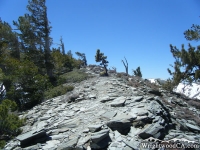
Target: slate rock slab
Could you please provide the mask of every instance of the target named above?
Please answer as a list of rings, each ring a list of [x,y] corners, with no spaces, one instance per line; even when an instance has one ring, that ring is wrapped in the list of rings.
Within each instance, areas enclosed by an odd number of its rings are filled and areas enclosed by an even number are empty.
[[[113,130],[114,132],[116,130],[120,133],[124,135],[128,133],[130,131],[131,121],[126,119],[122,120],[109,120],[111,121],[107,122],[107,126]]]
[[[143,139],[148,139],[146,138],[153,137],[159,139],[163,137],[164,136],[164,132],[162,131],[164,131],[164,127],[159,124],[160,123],[156,123],[154,124],[150,124],[142,130],[140,131],[138,135]]]
[[[106,150],[108,146],[111,141],[110,137],[108,136],[104,138],[104,139],[97,143],[93,143],[95,142],[90,143],[90,146],[92,149],[93,150],[93,149]],[[88,148],[87,150],[89,150]]]
[[[143,97],[144,96],[136,96],[131,99],[133,102],[138,102],[142,101]]]
[[[103,96],[105,97],[100,98],[100,102],[104,103],[109,101],[114,100],[114,98],[107,96]]]
[[[65,143],[63,143],[56,149],[59,150],[70,150],[74,149],[78,141],[79,137],[75,137],[77,138],[72,139],[69,141]]]
[[[98,143],[99,142],[108,136],[109,136],[109,130],[107,129],[103,130],[102,130],[98,132],[96,132],[91,135],[91,139],[93,143]]]
[[[117,113],[113,111],[109,111],[105,113],[100,116],[107,118],[108,119],[109,119],[113,118]]]
[[[38,139],[46,137],[46,131],[44,130],[39,130],[41,131],[35,130],[28,132],[24,134],[18,136],[15,138],[19,140],[21,145],[23,146],[27,145],[32,144],[34,140],[38,140]]]
[[[189,129],[193,131],[197,131],[200,132],[200,128],[197,126],[187,123],[184,124],[189,128]]]
[[[111,107],[120,107],[124,106],[125,102],[126,102],[126,98],[124,97],[119,97],[117,98],[111,103],[110,104]]]
[[[88,127],[91,132],[95,132],[101,130],[102,124],[97,124],[99,125],[92,125],[88,126]]]

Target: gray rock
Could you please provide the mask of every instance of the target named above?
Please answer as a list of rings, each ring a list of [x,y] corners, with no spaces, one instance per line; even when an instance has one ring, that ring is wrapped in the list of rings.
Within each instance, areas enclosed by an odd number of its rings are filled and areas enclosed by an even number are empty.
[[[137,116],[130,113],[125,114],[127,113],[119,113],[112,119],[115,120],[129,120],[131,122],[137,118]]]
[[[142,130],[140,131],[138,135],[143,139],[146,139],[150,137],[153,137],[158,139],[163,138],[164,134],[164,127],[159,124],[160,123],[156,123],[154,124],[150,124]]]
[[[161,96],[161,92],[159,90],[153,89],[149,89],[148,92],[149,93],[159,96]]]
[[[148,110],[147,110],[144,108],[135,108],[131,109],[131,110],[130,114],[134,116],[148,116],[149,113]]]
[[[95,94],[91,94],[87,97],[91,99],[92,98],[96,98],[96,95]]]
[[[73,119],[71,119],[64,121],[58,125],[58,128],[62,128],[65,127],[69,128],[73,128],[77,127],[80,123],[79,119],[75,118]]]
[[[91,136],[85,136],[87,137],[82,137],[79,139],[77,144],[78,146],[83,145],[90,140]]]
[[[110,119],[112,119],[117,113],[113,111],[108,111],[110,112],[107,112],[101,115],[103,117]]]
[[[110,137],[108,135],[107,137],[100,141],[101,142],[96,143],[92,142],[91,144],[90,142],[90,147],[93,149],[101,149],[102,150],[107,149],[107,147],[111,141]]]
[[[135,102],[140,102],[143,98],[143,96],[136,96],[132,98],[132,101]]]
[[[101,131],[93,133],[91,136],[91,139],[93,143],[98,143],[99,142],[108,136],[109,136],[109,130],[101,130]]]
[[[107,126],[113,130],[116,130],[122,134],[126,134],[130,131],[131,121],[126,119],[122,120],[109,120],[111,121],[107,122]]]
[[[75,137],[77,138],[72,139],[69,141],[65,143],[63,143],[56,149],[59,150],[68,150],[75,149],[75,147],[78,141],[79,137]]]
[[[23,147],[23,145],[28,145],[35,142],[33,141],[36,139],[38,139],[46,137],[46,131],[42,130],[37,131],[39,130],[34,130],[29,132],[28,132],[24,134],[17,136],[16,139],[18,139]]]
[[[88,127],[91,132],[95,132],[101,130],[102,124],[97,124],[99,125],[92,125],[88,126]]]
[[[124,141],[126,140],[122,141],[129,147],[135,150],[138,150],[140,145],[139,146],[140,142],[139,142],[134,139],[130,140],[132,141]]]
[[[124,97],[120,97],[116,98],[112,103],[109,104],[113,107],[120,107],[124,106],[125,102],[126,102],[126,98]]]
[[[186,127],[193,131],[197,131],[200,132],[200,128],[197,126],[187,123],[185,123]]]

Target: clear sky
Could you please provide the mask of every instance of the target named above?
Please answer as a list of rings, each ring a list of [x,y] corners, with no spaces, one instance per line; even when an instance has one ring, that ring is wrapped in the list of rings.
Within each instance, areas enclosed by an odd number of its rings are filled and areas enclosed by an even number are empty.
[[[198,42],[193,42],[187,41],[184,37],[183,32],[188,29],[194,24],[200,24],[200,0],[47,0],[48,18],[51,23],[52,29],[51,36],[55,43],[59,43],[60,36],[62,36],[66,51],[71,50],[75,54],[76,50],[85,54],[89,64],[100,64],[95,62],[95,58],[96,50],[99,49],[107,56],[109,63],[109,67],[112,68],[112,66],[116,67],[118,72],[125,72],[125,69],[121,61],[125,56],[128,62],[129,72],[132,76],[132,69],[136,69],[139,65],[144,78],[159,78],[166,79],[170,77],[166,68],[170,68],[169,64],[173,64],[174,60],[170,51],[169,44],[172,44],[181,49],[181,44],[185,44],[185,48],[190,43],[194,46],[198,45]],[[0,0],[0,16],[2,20],[7,22],[12,25],[12,21],[28,12],[26,8],[29,0]],[[58,45],[54,45],[55,48]]]

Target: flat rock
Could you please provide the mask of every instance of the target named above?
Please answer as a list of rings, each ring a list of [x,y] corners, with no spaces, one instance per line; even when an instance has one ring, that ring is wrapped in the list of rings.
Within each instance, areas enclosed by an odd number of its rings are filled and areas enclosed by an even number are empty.
[[[91,132],[95,132],[101,130],[102,124],[97,124],[99,125],[92,125],[88,126],[88,127],[90,131]]]
[[[100,116],[110,119],[112,119],[117,113],[113,111],[109,111],[105,113]]]
[[[129,120],[131,122],[137,118],[137,116],[135,115],[131,115],[130,113],[126,114],[128,113],[119,113],[112,119],[115,120]]]
[[[92,142],[97,143],[99,142],[108,136],[109,136],[109,130],[101,130],[101,131],[93,133],[91,136],[91,138]]]
[[[115,98],[108,97],[110,96],[106,96],[101,98],[100,97],[100,102],[105,103],[105,102],[113,100]]]
[[[132,97],[131,100],[131,101],[136,102],[140,102],[143,98],[143,96],[134,96],[136,97]]]
[[[189,128],[189,129],[193,131],[197,131],[200,132],[200,127],[187,123],[184,124]]]
[[[78,137],[77,137],[73,139],[72,139],[69,141],[65,143],[63,143],[56,149],[59,150],[69,150],[74,149],[78,141]]]
[[[116,98],[112,103],[111,101],[110,106],[115,107],[120,107],[124,106],[125,102],[126,102],[126,98],[124,97],[120,97]]]
[[[148,116],[149,113],[147,109],[146,111],[146,109],[142,107],[143,108],[135,108],[131,109],[131,112],[129,114],[133,116]]]
[[[164,133],[163,134],[164,128],[164,127],[157,123],[153,124],[150,124],[138,133],[138,134],[142,139],[146,139],[150,137],[153,137],[158,139],[162,138]]]
[[[29,132],[28,132],[24,134],[17,136],[16,139],[18,139],[20,141],[21,145],[26,145],[30,143],[30,142],[34,142],[32,141],[38,138],[45,137],[46,135],[46,131],[42,130],[37,131],[39,130],[34,130]]]

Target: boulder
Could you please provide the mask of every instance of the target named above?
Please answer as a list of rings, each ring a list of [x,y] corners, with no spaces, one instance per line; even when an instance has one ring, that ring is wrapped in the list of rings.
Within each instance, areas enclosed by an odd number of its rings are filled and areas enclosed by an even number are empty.
[[[164,133],[164,127],[158,123],[154,123],[156,124],[150,124],[145,127],[144,128],[144,129],[140,131],[138,135],[143,139],[146,139],[150,137],[153,137],[158,139],[162,139],[163,138],[165,134]]]
[[[21,146],[25,146],[30,145],[34,143],[36,143],[37,140],[38,142],[41,138],[41,141],[43,141],[47,140],[46,133],[46,131],[44,130],[38,130],[40,131],[36,130],[34,130],[29,132],[28,132],[18,136],[15,138],[18,139],[20,142]]]

